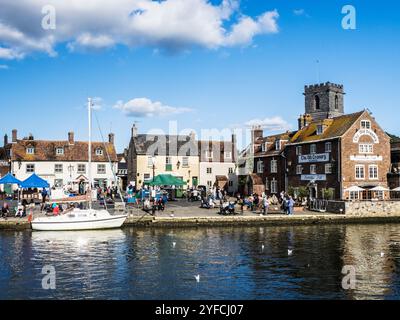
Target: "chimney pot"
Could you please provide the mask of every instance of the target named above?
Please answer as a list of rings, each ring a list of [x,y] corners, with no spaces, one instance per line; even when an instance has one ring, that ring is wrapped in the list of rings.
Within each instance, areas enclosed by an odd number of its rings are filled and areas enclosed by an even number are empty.
[[[8,136],[6,133],[4,136],[4,148],[8,143]]]
[[[113,133],[109,133],[109,143],[114,144],[114,139],[115,135]]]
[[[68,140],[69,144],[72,144],[70,145],[74,144],[74,132],[69,132],[68,135]]]
[[[17,131],[18,130],[14,129],[12,131],[12,142],[15,143],[17,142]]]

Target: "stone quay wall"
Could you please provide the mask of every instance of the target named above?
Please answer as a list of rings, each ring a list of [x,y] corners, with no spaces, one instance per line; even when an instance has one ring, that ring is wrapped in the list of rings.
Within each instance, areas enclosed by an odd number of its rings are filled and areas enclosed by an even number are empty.
[[[378,216],[387,215],[400,215],[400,201],[392,200],[387,200],[383,201],[328,201],[327,211],[331,213],[351,215],[354,216],[363,216],[380,215]]]

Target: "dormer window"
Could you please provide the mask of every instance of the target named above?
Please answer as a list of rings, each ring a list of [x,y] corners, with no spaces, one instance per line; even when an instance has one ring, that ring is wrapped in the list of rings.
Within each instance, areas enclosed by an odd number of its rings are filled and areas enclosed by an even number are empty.
[[[35,151],[34,147],[27,147],[26,150],[26,154],[31,154],[31,155],[35,153]]]
[[[276,140],[275,143],[275,148],[276,150],[280,150],[281,148],[281,141],[280,140]]]
[[[266,150],[266,144],[264,144],[266,143],[262,144],[262,152],[265,152]]]
[[[371,129],[371,122],[368,120],[361,120],[361,129]]]
[[[95,152],[96,155],[98,156],[102,156],[103,154],[103,149],[101,148],[97,148]]]
[[[60,147],[56,148],[56,155],[64,155],[64,148]]]
[[[321,135],[323,132],[323,125],[317,125],[317,135]]]

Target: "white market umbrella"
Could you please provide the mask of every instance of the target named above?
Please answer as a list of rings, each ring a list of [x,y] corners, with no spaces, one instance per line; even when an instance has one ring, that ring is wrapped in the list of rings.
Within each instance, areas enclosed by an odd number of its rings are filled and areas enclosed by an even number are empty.
[[[346,192],[361,192],[365,190],[365,189],[362,188],[357,186],[352,186],[344,190]]]
[[[371,191],[390,191],[389,189],[381,186],[377,186],[373,188],[372,187]]]
[[[398,187],[393,189],[390,191],[399,192],[400,192],[400,187]]]

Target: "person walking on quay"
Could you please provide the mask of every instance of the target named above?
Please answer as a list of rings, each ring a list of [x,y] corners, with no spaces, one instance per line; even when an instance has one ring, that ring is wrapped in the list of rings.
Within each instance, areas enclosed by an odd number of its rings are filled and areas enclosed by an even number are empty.
[[[267,196],[265,195],[262,199],[263,211],[263,215],[266,215],[268,213],[269,205],[269,200]]]
[[[291,196],[290,195],[288,202],[288,215],[293,215],[294,207],[295,202]]]

